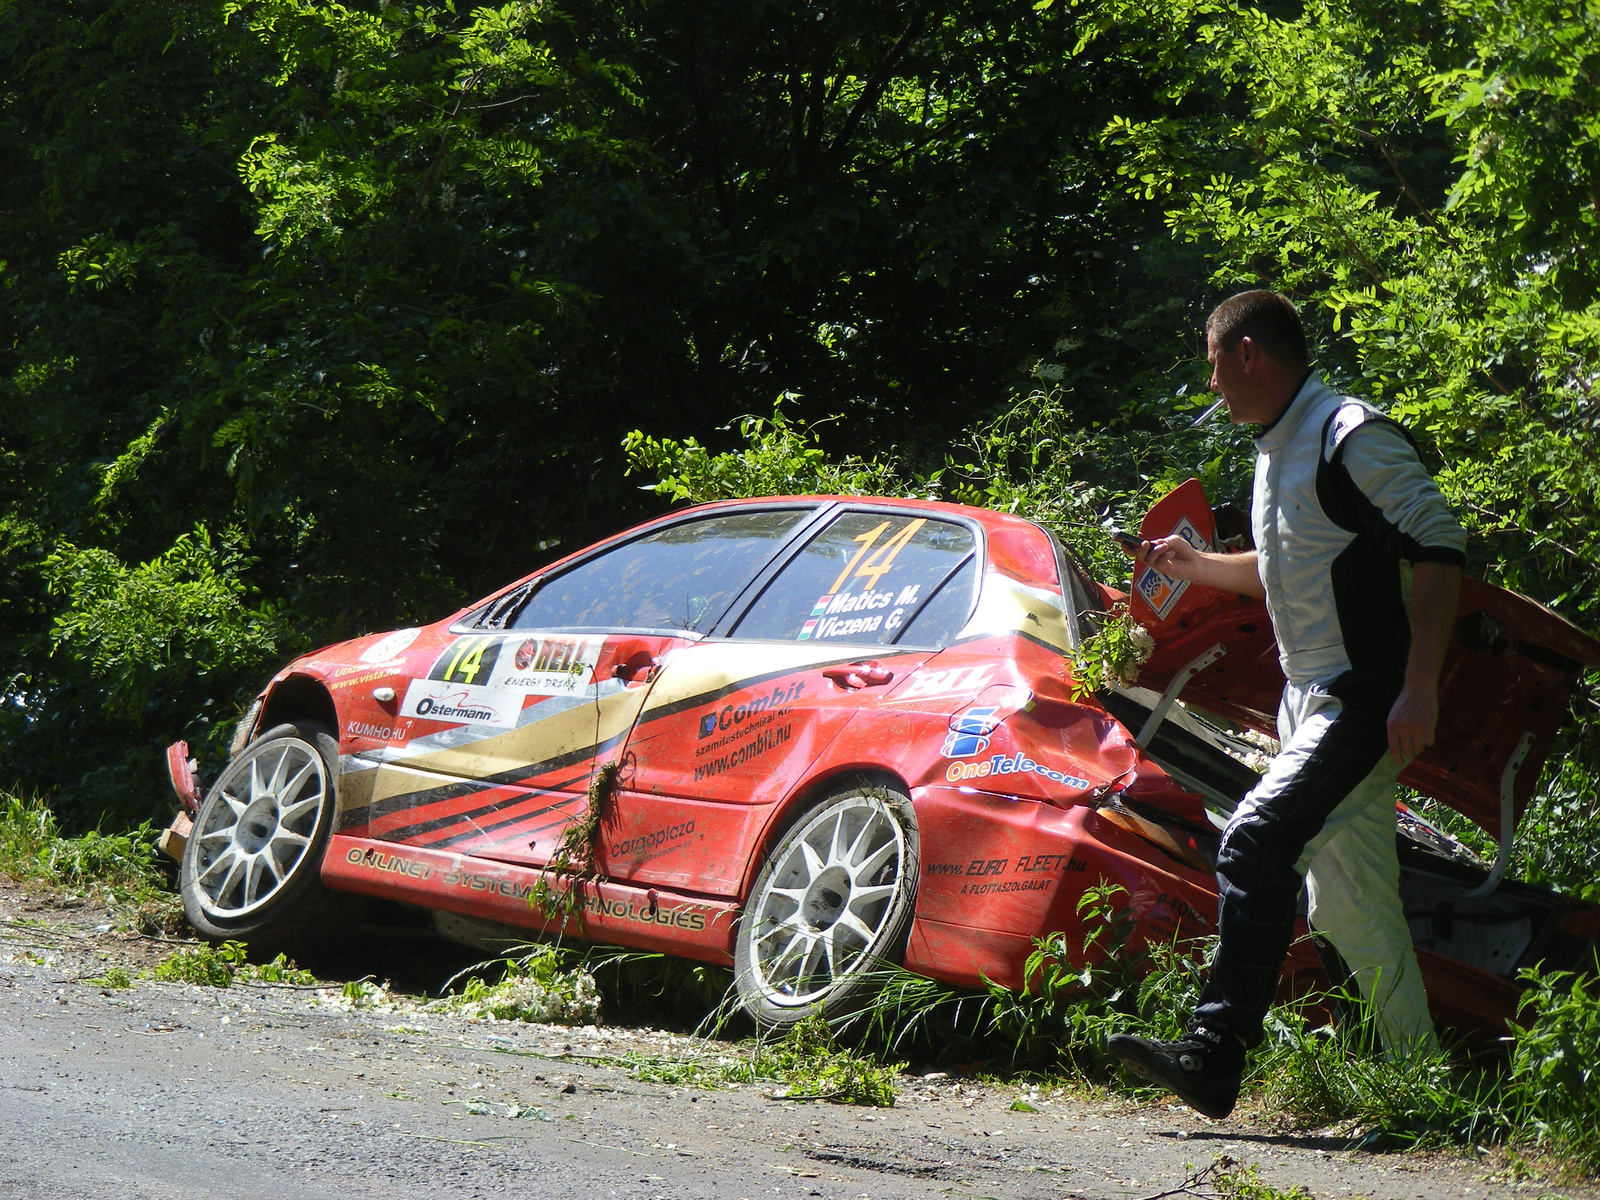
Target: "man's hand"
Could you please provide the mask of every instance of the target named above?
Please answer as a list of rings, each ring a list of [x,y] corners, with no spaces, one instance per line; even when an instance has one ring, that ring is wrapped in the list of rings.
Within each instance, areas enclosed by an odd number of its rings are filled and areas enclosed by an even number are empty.
[[[1257,557],[1254,551],[1238,554],[1218,554],[1199,551],[1181,537],[1174,535],[1140,543],[1139,553],[1127,552],[1139,562],[1173,578],[1187,580],[1237,594],[1264,597],[1264,588],[1258,574]]]
[[[1389,750],[1392,757],[1404,764],[1434,743],[1439,712],[1438,685],[1459,602],[1461,571],[1457,566],[1433,562],[1419,562],[1413,567],[1412,594],[1412,639],[1403,688],[1388,717]]]
[[[1403,688],[1388,717],[1389,750],[1392,757],[1402,763],[1408,762],[1434,743],[1439,710],[1436,686],[1420,685],[1414,686],[1408,682]]]

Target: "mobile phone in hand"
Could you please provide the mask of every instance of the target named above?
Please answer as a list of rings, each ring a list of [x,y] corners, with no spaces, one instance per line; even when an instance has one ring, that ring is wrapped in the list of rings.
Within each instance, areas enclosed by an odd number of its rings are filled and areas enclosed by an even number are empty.
[[[1122,530],[1111,530],[1110,533],[1112,537],[1124,551],[1135,557],[1139,555],[1143,540],[1138,536]]]

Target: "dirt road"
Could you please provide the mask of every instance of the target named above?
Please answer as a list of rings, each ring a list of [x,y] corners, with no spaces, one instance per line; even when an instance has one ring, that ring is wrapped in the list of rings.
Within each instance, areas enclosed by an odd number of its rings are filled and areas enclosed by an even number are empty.
[[[310,991],[258,984],[219,989],[139,980],[126,990],[88,982],[118,961],[137,969],[163,948],[95,928],[91,912],[42,908],[11,890],[0,890],[0,1200],[244,1200],[539,1197],[604,1198],[911,1197],[1100,1198],[1149,1197],[1181,1186],[1188,1168],[1227,1153],[1281,1190],[1298,1184],[1316,1196],[1472,1200],[1495,1196],[1538,1197],[1547,1187],[1495,1183],[1484,1161],[1354,1153],[1338,1140],[1281,1136],[1257,1116],[1212,1123],[1178,1107],[1029,1095],[1036,1112],[1012,1111],[1019,1091],[952,1079],[902,1079],[896,1108],[871,1110],[773,1100],[767,1084],[715,1090],[648,1083],[607,1061],[632,1055],[660,1060],[729,1050],[645,1029],[569,1028],[476,1022],[446,1015],[340,1010]]]

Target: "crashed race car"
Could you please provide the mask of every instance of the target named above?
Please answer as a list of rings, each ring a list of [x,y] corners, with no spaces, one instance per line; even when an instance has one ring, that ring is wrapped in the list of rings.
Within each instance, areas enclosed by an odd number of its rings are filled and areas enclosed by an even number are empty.
[[[204,936],[289,944],[356,932],[370,898],[400,903],[453,939],[486,946],[554,932],[732,966],[743,1007],[769,1027],[846,1011],[882,959],[954,985],[1020,987],[1035,941],[1057,930],[1083,945],[1078,899],[1101,880],[1121,889],[1137,939],[1203,938],[1217,917],[1213,863],[1222,821],[1255,782],[1249,731],[1271,736],[1283,678],[1263,603],[1140,571],[1128,596],[1091,580],[1047,529],[1014,516],[941,502],[802,496],[710,504],[675,512],[582,550],[436,623],[342,642],[293,661],[271,680],[240,723],[228,763],[202,798],[183,742],[167,753],[183,808],[163,844],[178,859],[186,915]],[[1530,796],[1580,670],[1600,665],[1600,643],[1528,599],[1467,579],[1442,685],[1438,743],[1406,769],[1401,782],[1458,810],[1500,838],[1501,854],[1488,864],[1401,806],[1402,893],[1436,1020],[1497,1033],[1517,1006],[1519,968],[1592,963],[1600,908],[1504,878],[1514,823]],[[1136,686],[1076,687],[1070,653],[1122,602],[1154,638]],[[1150,510],[1141,533],[1218,545],[1214,512],[1193,480]],[[1302,937],[1283,969],[1286,992],[1326,982],[1328,966]]]

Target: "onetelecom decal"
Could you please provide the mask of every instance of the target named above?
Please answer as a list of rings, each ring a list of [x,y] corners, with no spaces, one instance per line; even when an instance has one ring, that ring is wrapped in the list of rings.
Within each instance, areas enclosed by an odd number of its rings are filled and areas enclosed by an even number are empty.
[[[1054,782],[1078,789],[1088,789],[1091,785],[1088,781],[1050,768],[1020,753],[1013,755],[999,754],[978,762],[953,761],[948,765],[945,775],[948,782],[956,782],[1017,773],[1031,773],[1040,775]]]

